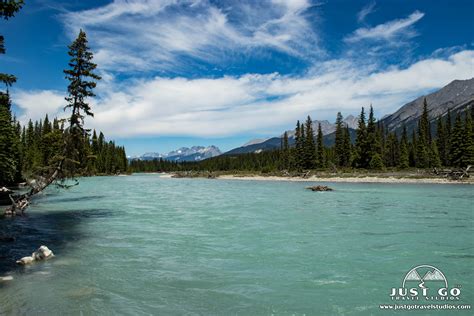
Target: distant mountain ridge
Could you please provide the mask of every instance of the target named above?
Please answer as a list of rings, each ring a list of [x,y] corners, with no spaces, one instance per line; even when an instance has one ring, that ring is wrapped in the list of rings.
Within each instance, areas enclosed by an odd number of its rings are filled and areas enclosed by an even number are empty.
[[[209,158],[215,157],[223,154],[217,146],[212,145],[207,147],[201,146],[193,146],[190,148],[186,147],[182,147],[165,154],[162,154],[154,152],[148,152],[134,159],[145,160],[162,159],[170,161],[200,161]]]
[[[313,129],[316,133],[318,129],[318,125],[321,124],[321,128],[323,135],[328,135],[335,132],[336,130],[336,125],[335,123],[331,123],[327,120],[314,120],[313,122],[312,120],[312,125]],[[343,123],[351,129],[356,129],[358,124],[358,118],[352,115],[348,115],[347,117],[343,119]],[[290,138],[294,137],[295,131],[296,130],[288,130],[290,131],[286,131],[288,135],[289,139]],[[283,133],[282,135],[279,137],[283,137]]]
[[[384,116],[380,121],[390,132],[395,132],[399,133],[405,124],[409,132],[414,129],[422,113],[424,97],[426,97],[428,108],[429,119],[433,120],[440,116],[445,116],[449,108],[452,112],[454,117],[455,112],[461,112],[465,110],[470,106],[474,106],[474,78],[466,80],[455,80],[444,87],[434,92],[416,99],[404,105],[392,114]],[[225,153],[225,155],[261,152],[263,150],[274,150],[280,148],[283,135],[282,136],[270,138],[262,142],[254,142],[248,145],[235,148]],[[319,123],[321,127],[324,136],[323,141],[326,146],[330,146],[334,144],[335,138],[335,125],[326,120],[320,121],[313,121],[313,129],[316,133]],[[344,120],[348,127],[352,139],[354,141],[359,118],[349,114]],[[294,130],[289,130],[288,133],[290,145],[294,144]]]
[[[248,142],[240,147],[231,150],[223,154],[226,154],[224,155],[251,153],[258,153],[262,151],[279,149],[281,146],[282,136],[269,138],[263,141],[256,139]],[[315,120],[311,122],[315,133],[318,129],[318,125],[321,124],[321,128],[323,135],[323,141],[326,146],[330,146],[334,143],[336,126],[335,123],[331,123],[327,120]],[[349,128],[352,140],[355,140],[355,129],[357,128],[358,118],[352,115],[348,115],[343,121]],[[295,130],[288,130],[287,133],[290,145],[294,145],[294,138]]]
[[[440,116],[445,116],[448,110],[451,110],[453,114],[457,112],[463,111],[470,106],[474,105],[474,78],[466,80],[455,80],[444,87],[430,94],[421,96],[414,100],[404,105],[394,113],[384,117],[379,121],[391,132],[400,132],[404,125],[406,126],[409,131],[415,127],[422,113],[424,100],[426,97],[428,108],[428,115],[430,120],[433,120]]]

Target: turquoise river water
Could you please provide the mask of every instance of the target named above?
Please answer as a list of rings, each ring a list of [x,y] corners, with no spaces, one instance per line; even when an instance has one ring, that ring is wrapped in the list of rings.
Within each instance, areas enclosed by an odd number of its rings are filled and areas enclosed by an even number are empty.
[[[312,192],[304,188],[310,184],[301,182],[183,179],[172,179],[149,174],[118,177],[99,177],[80,179],[80,185],[67,191],[52,189],[34,200],[27,217],[0,220],[0,234],[14,235],[17,242],[0,242],[0,276],[11,276],[13,280],[0,282],[0,314],[13,315],[363,315],[388,315],[405,313],[379,309],[381,304],[391,304],[390,291],[400,286],[409,269],[422,264],[433,265],[445,274],[449,287],[459,287],[461,292],[455,304],[474,304],[474,186],[463,185],[365,184],[330,183],[334,192]],[[14,260],[29,254],[43,243],[55,252],[55,259],[25,267],[15,267]],[[471,311],[409,312],[418,315],[473,315]]]

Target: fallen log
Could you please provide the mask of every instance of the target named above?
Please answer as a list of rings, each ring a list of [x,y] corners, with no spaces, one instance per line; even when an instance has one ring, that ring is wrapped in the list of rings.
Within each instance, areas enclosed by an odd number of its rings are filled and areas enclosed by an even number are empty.
[[[320,185],[316,185],[316,186],[307,187],[307,189],[314,191],[322,192],[323,191],[333,191],[333,189],[327,186]]]

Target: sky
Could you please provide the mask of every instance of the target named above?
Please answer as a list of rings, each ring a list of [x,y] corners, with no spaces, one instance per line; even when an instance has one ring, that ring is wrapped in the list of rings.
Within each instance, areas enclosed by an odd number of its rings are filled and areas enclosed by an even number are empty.
[[[370,1],[264,0],[255,1],[167,0],[69,0],[65,1],[27,0],[25,7],[12,19],[1,22],[0,31],[5,37],[7,54],[0,57],[0,71],[15,74],[19,79],[11,91],[14,112],[21,122],[39,119],[45,115],[63,117],[67,84],[63,72],[68,62],[67,47],[77,36],[80,29],[85,30],[102,79],[97,86],[95,98],[90,100],[95,116],[87,119],[87,126],[104,132],[107,137],[126,147],[128,155],[133,156],[148,152],[167,152],[182,146],[217,145],[224,151],[237,147],[251,139],[276,136],[293,127],[298,119],[303,121],[308,114],[314,119],[334,121],[337,113],[357,115],[362,107],[372,104],[378,117],[391,113],[412,99],[440,88],[456,79],[468,79],[474,77],[473,1],[401,0]]]

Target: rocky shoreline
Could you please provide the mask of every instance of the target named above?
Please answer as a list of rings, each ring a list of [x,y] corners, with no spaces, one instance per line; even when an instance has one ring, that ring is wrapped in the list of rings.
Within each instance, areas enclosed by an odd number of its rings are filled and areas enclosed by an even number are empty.
[[[466,178],[462,180],[453,180],[443,177],[430,176],[426,174],[406,173],[386,173],[374,174],[352,173],[332,174],[324,173],[320,174],[288,175],[279,175],[271,174],[267,175],[261,174],[243,174],[221,173],[199,172],[178,172],[174,173],[162,173],[161,178],[204,178],[211,179],[234,180],[267,181],[282,181],[305,182],[330,182],[353,183],[385,183],[430,184],[474,184],[474,178]]]

